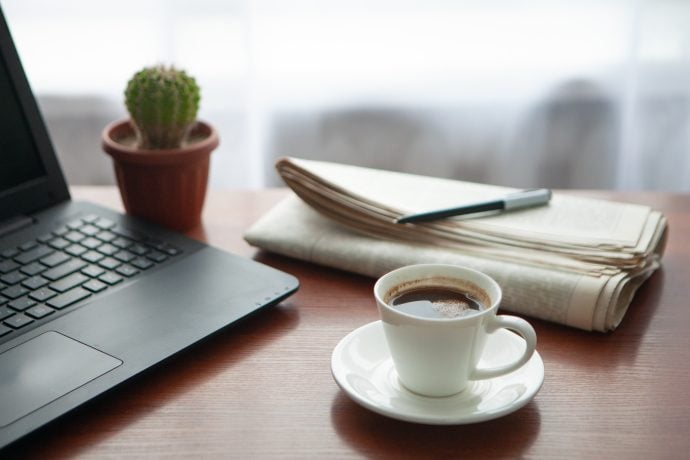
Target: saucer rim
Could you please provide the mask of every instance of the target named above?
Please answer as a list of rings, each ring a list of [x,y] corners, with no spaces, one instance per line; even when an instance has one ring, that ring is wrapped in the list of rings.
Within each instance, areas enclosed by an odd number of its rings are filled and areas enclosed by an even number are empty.
[[[431,413],[424,414],[422,410],[416,414],[411,414],[404,412],[399,412],[377,404],[364,397],[347,383],[346,375],[342,375],[342,371],[335,370],[338,365],[342,370],[348,367],[342,364],[341,356],[345,347],[358,335],[362,334],[368,328],[378,328],[383,335],[382,320],[377,320],[361,326],[350,332],[340,340],[333,350],[331,357],[331,373],[339,388],[347,394],[349,398],[361,406],[381,415],[403,421],[431,425],[461,425],[478,423],[502,417],[512,413],[522,408],[532,400],[544,384],[544,366],[542,358],[536,350],[528,362],[517,370],[506,375],[488,379],[487,381],[502,379],[529,366],[534,367],[533,372],[539,375],[534,379],[530,379],[531,384],[527,385],[527,390],[515,401],[500,408],[470,415],[452,417],[448,416],[438,417]],[[504,335],[504,339],[511,340],[513,335],[518,340],[518,336],[507,330],[498,330],[497,333]],[[437,401],[444,398],[431,397],[415,394],[420,400]],[[454,398],[458,395],[451,395],[445,398]]]

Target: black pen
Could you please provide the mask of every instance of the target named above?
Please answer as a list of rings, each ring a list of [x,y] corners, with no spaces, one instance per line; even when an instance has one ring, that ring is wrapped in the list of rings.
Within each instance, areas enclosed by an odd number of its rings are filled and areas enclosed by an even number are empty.
[[[438,210],[421,213],[405,215],[397,219],[396,222],[401,224],[406,223],[432,221],[450,217],[489,211],[506,211],[547,204],[551,197],[551,190],[542,188],[526,190],[509,194],[500,199]]]

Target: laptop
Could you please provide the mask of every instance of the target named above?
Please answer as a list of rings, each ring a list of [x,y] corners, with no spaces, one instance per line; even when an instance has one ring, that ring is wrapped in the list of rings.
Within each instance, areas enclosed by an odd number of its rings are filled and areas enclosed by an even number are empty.
[[[262,264],[224,252],[171,231],[90,203],[72,201],[57,159],[0,9],[0,220],[0,449],[191,345],[263,307],[276,304],[297,290],[298,281],[292,276]]]

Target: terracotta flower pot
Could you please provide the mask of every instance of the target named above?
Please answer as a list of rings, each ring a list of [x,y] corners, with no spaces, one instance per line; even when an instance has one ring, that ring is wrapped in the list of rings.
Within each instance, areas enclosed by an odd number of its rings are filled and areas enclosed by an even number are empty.
[[[210,153],[220,144],[216,130],[209,124],[199,121],[192,130],[187,144],[178,149],[144,150],[136,147],[135,133],[129,120],[120,120],[107,125],[102,134],[102,146],[105,152],[112,157],[118,185],[126,211],[131,214],[180,231],[191,229],[199,224],[207,187]]]

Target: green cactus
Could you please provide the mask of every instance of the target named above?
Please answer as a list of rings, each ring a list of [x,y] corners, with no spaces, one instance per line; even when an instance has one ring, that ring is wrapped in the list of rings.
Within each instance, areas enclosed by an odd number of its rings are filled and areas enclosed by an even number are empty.
[[[196,119],[200,98],[200,90],[194,78],[186,74],[185,71],[160,65],[145,68],[135,73],[128,83],[125,92],[125,103],[138,137],[138,147],[144,149],[167,149],[180,147],[185,140]]]

